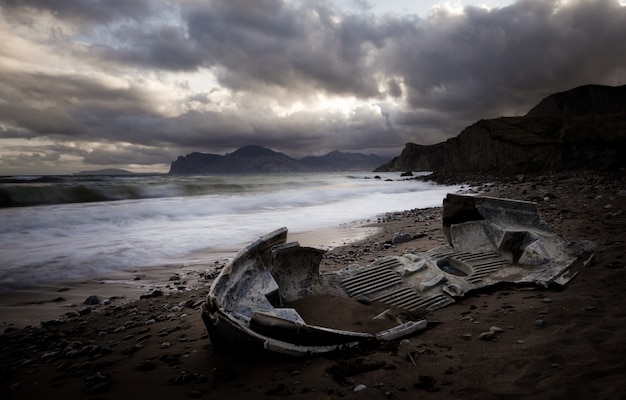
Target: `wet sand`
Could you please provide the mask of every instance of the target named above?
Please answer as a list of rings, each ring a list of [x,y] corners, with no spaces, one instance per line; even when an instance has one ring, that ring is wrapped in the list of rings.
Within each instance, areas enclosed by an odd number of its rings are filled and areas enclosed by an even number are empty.
[[[248,243],[243,243],[229,248],[209,249],[193,253],[182,259],[172,259],[165,265],[133,269],[103,276],[94,276],[81,280],[19,290],[8,294],[0,294],[0,332],[9,327],[20,328],[27,326],[37,326],[40,322],[55,319],[67,313],[72,313],[85,307],[84,302],[91,296],[98,296],[104,304],[120,305],[137,299],[156,290],[166,293],[190,290],[209,285],[213,278],[237,251]],[[288,241],[298,241],[301,245],[329,249],[358,241],[376,232],[378,228],[363,226],[365,222],[336,226],[303,232],[289,233]]]
[[[268,355],[240,354],[212,346],[198,311],[213,278],[222,260],[183,266],[149,279],[147,275],[134,282],[133,291],[124,291],[125,300],[91,308],[81,305],[64,309],[67,314],[24,329],[7,328],[0,338],[0,392],[3,400],[44,397],[109,399],[222,398],[229,396],[256,399],[290,398],[305,399],[357,398],[362,399],[402,398],[447,399],[561,399],[565,398],[620,399],[626,391],[626,313],[625,309],[626,277],[624,254],[626,247],[626,184],[623,173],[617,176],[589,175],[520,178],[489,182],[471,179],[472,187],[491,195],[538,202],[542,218],[570,241],[592,240],[598,245],[595,264],[580,269],[579,274],[562,290],[507,286],[478,293],[426,316],[433,326],[406,340],[383,346],[318,357],[293,359]],[[330,249],[321,266],[326,270],[357,263],[363,266],[381,256],[424,251],[444,243],[440,208],[392,213],[369,225],[377,230],[362,240]],[[416,240],[392,246],[389,242],[397,232],[419,234]],[[111,293],[89,291],[109,285],[105,283],[76,294],[76,304],[90,295],[108,297]],[[67,298],[80,288],[71,287],[60,294],[51,289],[42,297],[60,296]],[[495,326],[499,331],[492,340],[481,340],[480,335]],[[38,292],[25,293],[21,301],[36,301]],[[186,276],[187,270],[201,275]]]

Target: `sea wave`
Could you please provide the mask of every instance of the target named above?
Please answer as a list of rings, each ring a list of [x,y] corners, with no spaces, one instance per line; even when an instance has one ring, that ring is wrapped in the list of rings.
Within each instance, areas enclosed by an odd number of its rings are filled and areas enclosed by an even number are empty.
[[[292,233],[364,220],[386,212],[440,205],[445,193],[459,189],[418,181],[391,180],[375,179],[368,175],[356,180],[343,174],[302,175],[176,178],[170,179],[142,178],[133,182],[117,180],[115,185],[105,185],[109,200],[115,191],[127,186],[138,188],[139,198],[91,202],[64,203],[0,209],[0,291],[18,287],[74,279],[96,274],[105,275],[113,271],[163,264],[167,259],[182,258],[196,251],[222,248],[248,242],[269,231],[286,225]]]

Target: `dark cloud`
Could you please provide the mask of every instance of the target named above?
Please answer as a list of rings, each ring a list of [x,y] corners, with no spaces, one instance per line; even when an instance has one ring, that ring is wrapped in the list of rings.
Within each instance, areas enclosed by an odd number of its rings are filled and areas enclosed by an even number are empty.
[[[399,38],[385,58],[392,61],[386,65],[405,79],[410,108],[426,108],[456,114],[464,123],[480,117],[490,117],[509,112],[523,112],[547,94],[588,83],[620,84],[625,81],[626,53],[619,50],[621,37],[626,37],[626,8],[613,1],[572,1],[564,5],[556,1],[520,1],[510,6],[490,11],[469,6],[461,16],[430,19],[425,24],[423,34]]]
[[[59,147],[39,147],[39,151],[14,150],[25,160],[60,160],[63,153],[94,164],[112,165],[134,157],[141,164],[192,151],[226,152],[251,142],[299,156],[338,148],[344,150],[374,149],[392,155],[409,142],[428,144],[447,139],[478,119],[523,113],[548,94],[589,83],[618,85],[626,83],[626,52],[622,51],[626,31],[626,8],[616,0],[521,0],[509,6],[490,10],[469,6],[459,15],[440,10],[424,19],[414,15],[375,15],[367,1],[358,1],[360,12],[346,14],[329,2],[266,0],[161,1],[83,0],[0,0],[0,31],[10,38],[0,50],[0,58],[15,61],[0,63],[0,139],[23,139],[48,138]],[[320,98],[334,99],[339,95],[351,99],[352,110],[314,108]],[[101,147],[63,146],[64,140],[104,143]],[[210,72],[212,78],[187,78],[198,71]],[[300,108],[289,109],[298,101]]]
[[[126,0],[1,0],[0,5],[7,10],[21,9],[26,7],[41,11],[46,11],[60,19],[72,20],[81,23],[108,23],[120,19],[135,19],[140,20],[153,11],[155,6],[162,2],[158,1],[144,0],[134,0],[130,1]]]

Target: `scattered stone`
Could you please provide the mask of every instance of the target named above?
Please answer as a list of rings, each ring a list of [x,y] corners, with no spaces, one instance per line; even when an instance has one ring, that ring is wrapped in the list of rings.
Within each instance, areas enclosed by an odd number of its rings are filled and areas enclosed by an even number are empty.
[[[365,385],[361,384],[357,385],[356,385],[353,390],[355,392],[360,392],[365,390],[368,388]]]
[[[541,302],[546,303],[551,303],[552,301],[552,299],[548,298],[543,298],[541,301]]]
[[[491,331],[487,331],[489,332],[482,332],[479,337],[479,339],[487,341],[495,340],[496,336],[495,332]]]
[[[497,333],[501,333],[505,330],[504,329],[496,326],[492,326],[491,328],[490,326],[490,332]]]
[[[103,299],[96,295],[90,295],[83,303],[83,304],[88,305],[99,305],[102,303]]]
[[[545,325],[545,320],[543,319],[538,319],[534,321],[535,326],[536,326],[540,327]]]
[[[590,240],[583,240],[576,243],[575,244],[575,250],[580,253],[585,254],[591,254],[597,251],[597,244],[594,242]]]
[[[392,242],[392,244],[395,245],[408,242],[413,240],[413,236],[411,234],[405,233],[398,233],[393,237]]]

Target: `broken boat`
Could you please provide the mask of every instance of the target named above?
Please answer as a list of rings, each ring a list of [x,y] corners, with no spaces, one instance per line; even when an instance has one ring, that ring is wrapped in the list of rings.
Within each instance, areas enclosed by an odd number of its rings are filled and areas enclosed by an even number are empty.
[[[471,292],[501,283],[563,286],[576,275],[572,268],[577,262],[586,265],[594,259],[594,242],[571,243],[553,231],[540,217],[536,203],[490,197],[454,194],[448,194],[443,202],[443,229],[448,243],[423,253],[383,257],[363,267],[354,264],[335,272],[320,274],[319,266],[325,251],[287,242],[287,228],[280,228],[260,238],[239,251],[214,281],[202,309],[202,317],[212,341],[217,348],[225,344],[237,349],[262,349],[285,354],[302,355],[325,353],[374,341],[389,341],[412,335],[426,328],[427,322],[420,315],[449,305]]]

